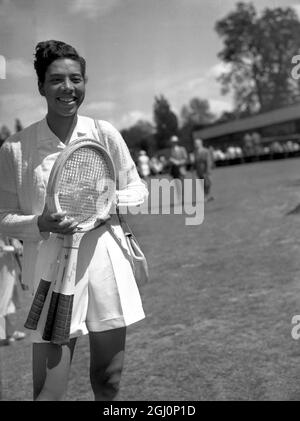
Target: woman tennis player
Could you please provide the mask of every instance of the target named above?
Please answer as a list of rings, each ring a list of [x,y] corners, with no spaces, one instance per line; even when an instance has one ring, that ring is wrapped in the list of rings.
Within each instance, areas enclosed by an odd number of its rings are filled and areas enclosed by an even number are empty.
[[[136,168],[125,143],[119,132],[108,122],[98,120],[98,131],[94,119],[78,115],[78,110],[85,97],[86,71],[85,61],[73,47],[63,42],[52,40],[38,43],[36,47],[34,66],[37,74],[39,93],[47,99],[47,116],[7,139],[0,151],[0,230],[3,234],[22,240],[24,246],[23,269],[23,281],[31,285],[33,293],[35,293],[48,266],[54,264],[55,249],[61,242],[58,237],[76,234],[78,222],[75,218],[67,218],[64,212],[51,213],[46,205],[46,192],[49,176],[54,163],[63,150],[75,140],[87,138],[104,142],[114,164],[116,176],[116,205],[128,206],[143,202],[149,192],[139,177]],[[69,343],[59,344],[43,340],[43,334],[48,310],[46,301],[36,329],[30,331],[33,344],[33,400],[62,400],[67,387],[68,376],[77,337],[89,333],[90,349],[90,378],[95,400],[113,400],[118,393],[124,357],[126,326],[145,318],[140,296],[129,261],[111,233],[112,227],[126,247],[125,239],[117,218],[112,211],[111,217],[99,221],[99,226],[83,235],[78,252],[73,307],[72,311]]]

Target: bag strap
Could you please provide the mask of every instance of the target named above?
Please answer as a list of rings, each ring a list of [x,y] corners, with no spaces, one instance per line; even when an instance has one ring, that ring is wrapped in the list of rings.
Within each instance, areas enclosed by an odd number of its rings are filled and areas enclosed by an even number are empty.
[[[126,221],[122,214],[120,212],[118,207],[116,205],[116,213],[119,220],[119,222],[123,229],[125,235],[128,236],[132,236],[133,234]],[[94,122],[99,138],[101,144],[106,150],[109,154],[109,150],[106,138],[103,135],[101,127],[98,120],[94,118]]]
[[[94,124],[96,128],[98,135],[100,143],[106,150],[109,154],[109,150],[106,137],[103,135],[101,127],[98,120],[96,119],[94,119]]]
[[[118,206],[116,206],[116,213],[120,224],[124,232],[125,236],[129,237],[133,236],[133,234],[126,221],[122,214],[120,212]],[[108,145],[105,136],[103,135],[101,127],[98,120],[94,118],[94,124],[96,128],[101,145],[106,149],[109,154],[109,152]],[[117,240],[120,245],[120,241],[117,237],[112,228],[111,231],[112,232],[115,239],[117,239]]]

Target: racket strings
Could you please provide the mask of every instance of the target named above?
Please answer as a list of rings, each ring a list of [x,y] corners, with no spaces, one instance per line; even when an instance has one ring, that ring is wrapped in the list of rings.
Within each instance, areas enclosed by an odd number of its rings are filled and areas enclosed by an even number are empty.
[[[111,169],[107,162],[106,157],[94,149],[89,147],[81,147],[73,152],[66,161],[62,170],[58,186],[58,196],[60,205],[63,211],[66,211],[68,216],[72,217],[80,223],[87,223],[96,220],[97,216],[103,212],[109,201],[113,180]]]

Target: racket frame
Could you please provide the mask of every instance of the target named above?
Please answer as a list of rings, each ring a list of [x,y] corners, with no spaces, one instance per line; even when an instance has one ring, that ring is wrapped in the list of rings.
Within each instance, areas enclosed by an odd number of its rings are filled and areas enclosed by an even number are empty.
[[[66,147],[57,158],[51,170],[47,187],[47,195],[46,199],[48,208],[51,213],[62,212],[63,210],[60,205],[58,187],[63,167],[70,156],[79,149],[83,147],[87,147],[93,149],[103,156],[110,170],[111,180],[109,180],[113,187],[108,195],[108,200],[104,210],[99,214],[97,214],[97,220],[104,219],[108,214],[115,198],[116,186],[116,173],[114,164],[111,157],[107,151],[97,140],[88,138],[75,140]],[[86,232],[96,227],[100,223],[91,221],[87,223],[80,223],[78,226],[81,232]]]

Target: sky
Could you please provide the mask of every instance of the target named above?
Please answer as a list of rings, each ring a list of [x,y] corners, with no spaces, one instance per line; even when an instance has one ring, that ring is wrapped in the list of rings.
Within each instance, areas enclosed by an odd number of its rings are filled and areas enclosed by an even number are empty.
[[[33,55],[37,42],[55,38],[73,45],[86,60],[88,81],[85,100],[79,111],[81,115],[107,120],[120,129],[129,127],[141,119],[153,122],[153,106],[155,97],[162,95],[167,99],[172,109],[179,117],[182,107],[195,97],[208,100],[212,111],[217,115],[232,108],[231,94],[225,96],[221,94],[221,85],[216,79],[225,68],[217,56],[222,49],[222,40],[214,30],[216,22],[235,9],[236,0],[0,0],[0,125],[5,124],[13,131],[15,118],[19,118],[25,127],[46,116],[45,99],[38,93],[36,76],[33,67]],[[294,7],[300,13],[300,0],[254,0],[253,3],[258,12],[267,7]]]

